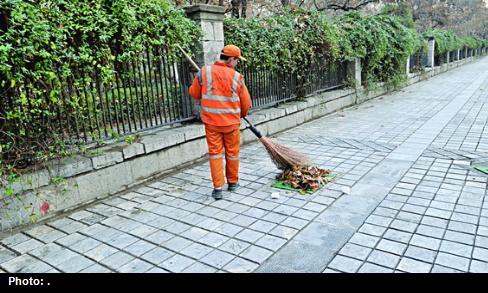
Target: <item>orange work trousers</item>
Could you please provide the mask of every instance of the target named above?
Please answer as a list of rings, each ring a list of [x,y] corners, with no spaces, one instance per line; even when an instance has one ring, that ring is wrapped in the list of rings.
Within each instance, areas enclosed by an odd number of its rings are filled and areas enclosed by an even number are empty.
[[[225,176],[227,180],[227,183],[238,183],[239,160],[240,138],[240,125],[218,126],[209,125],[205,124],[206,138],[208,148],[211,173],[214,188],[220,188],[225,184],[224,177],[223,164],[224,156],[226,163],[225,172]]]

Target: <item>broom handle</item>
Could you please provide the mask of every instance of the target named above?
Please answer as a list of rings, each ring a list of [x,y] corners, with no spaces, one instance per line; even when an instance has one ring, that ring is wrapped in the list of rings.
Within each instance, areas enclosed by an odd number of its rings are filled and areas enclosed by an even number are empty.
[[[200,71],[200,68],[199,67],[185,51],[177,44],[176,43],[176,47],[183,53],[186,58],[196,70]]]
[[[260,132],[247,118],[243,117],[242,117],[249,125],[250,130],[256,135],[259,139],[262,138],[262,134]],[[183,54],[186,58],[192,65],[195,69],[200,70],[199,66],[195,63],[189,55],[177,44],[176,45],[176,46]]]
[[[242,117],[242,119],[244,119],[249,125],[250,130],[256,135],[259,139],[262,138],[262,134],[260,132],[246,117]]]

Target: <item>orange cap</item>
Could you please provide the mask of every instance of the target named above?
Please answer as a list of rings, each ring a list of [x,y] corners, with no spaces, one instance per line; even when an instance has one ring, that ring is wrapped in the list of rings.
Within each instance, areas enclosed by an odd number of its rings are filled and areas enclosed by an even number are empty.
[[[226,56],[232,57],[236,57],[240,59],[241,60],[246,61],[246,59],[245,58],[241,56],[241,52],[240,48],[234,45],[227,45],[222,49],[221,53]]]

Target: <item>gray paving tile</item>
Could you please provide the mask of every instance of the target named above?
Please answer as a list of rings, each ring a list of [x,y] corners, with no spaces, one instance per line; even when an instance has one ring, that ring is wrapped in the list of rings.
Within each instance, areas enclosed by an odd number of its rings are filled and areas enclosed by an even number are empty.
[[[123,273],[144,273],[151,269],[155,267],[155,266],[149,263],[139,259],[133,259],[133,260],[124,265],[117,269],[118,272]]]
[[[389,268],[394,269],[398,263],[400,259],[400,256],[386,252],[378,250],[373,250],[367,259],[368,262],[380,265]]]
[[[376,249],[395,254],[400,255],[401,255],[405,252],[407,245],[403,243],[389,240],[387,239],[381,239],[377,246],[376,245]]]
[[[260,264],[262,263],[269,257],[274,253],[271,251],[257,246],[251,245],[251,246],[245,249],[240,255],[242,257],[249,260]]]
[[[101,265],[96,263],[86,268],[79,272],[82,273],[106,273],[115,272]]]
[[[339,251],[339,254],[347,257],[354,258],[361,260],[365,260],[372,250],[372,248],[370,248],[350,243],[346,243],[343,248]]]
[[[44,243],[32,238],[28,240],[15,245],[10,247],[13,250],[17,252],[22,254],[39,248],[40,246],[41,248],[44,244]]]
[[[101,244],[83,253],[85,255],[96,261],[99,261],[117,252],[118,250],[112,247],[105,244]]]
[[[217,269],[199,262],[196,262],[194,263],[182,271],[182,273],[213,273],[217,272]]]
[[[393,271],[392,269],[386,268],[375,264],[369,263],[364,263],[359,270],[358,273],[392,273]]]
[[[210,253],[210,252],[214,250],[214,248],[198,243],[194,243],[180,251],[180,253],[186,256],[188,256],[192,258],[199,259]]]
[[[471,255],[473,251],[473,247],[472,246],[446,240],[443,240],[440,247],[440,251],[460,256],[468,258],[471,258]]]
[[[56,266],[57,269],[63,272],[68,273],[77,273],[95,264],[95,262],[81,255],[77,255]]]
[[[218,269],[222,268],[232,260],[236,257],[235,256],[229,253],[217,250],[214,250],[199,260],[202,262]]]
[[[11,250],[0,246],[0,265],[5,262],[10,260],[18,256],[18,254]]]
[[[248,229],[245,229],[234,236],[236,237],[234,238],[252,243],[256,242],[258,239],[265,235],[264,233],[263,233]]]
[[[475,241],[475,246],[484,248],[488,248],[488,237],[480,236],[476,236]]]
[[[166,260],[175,255],[175,253],[164,248],[160,247],[156,247],[140,256],[140,258],[154,264],[159,264]]]
[[[355,259],[339,255],[338,255],[329,263],[328,268],[329,268],[343,272],[349,273],[353,273],[357,272],[359,268],[362,264],[362,261]]]
[[[475,239],[474,235],[469,234],[465,233],[457,232],[448,230],[445,234],[444,237],[444,238],[448,240],[465,244],[469,245],[473,245]]]
[[[366,223],[364,224],[363,224],[359,230],[361,233],[370,235],[375,236],[382,236],[387,229],[387,227],[378,226]]]
[[[472,258],[475,259],[482,261],[488,262],[488,249],[477,247],[475,247],[472,256]],[[462,255],[465,256],[466,258],[466,255]]]
[[[413,259],[429,263],[431,263],[434,261],[437,254],[437,251],[435,251],[428,249],[420,247],[414,246],[408,246],[408,247],[405,253],[405,256]]]
[[[429,237],[417,234],[414,234],[409,244],[412,245],[433,250],[438,250],[441,242],[441,241],[442,240],[431,237]]]
[[[360,233],[355,233],[351,239],[349,241],[350,243],[354,243],[360,245],[373,248],[374,247],[375,247],[377,243],[380,239],[379,237],[368,235]]]
[[[275,223],[265,221],[261,220],[259,220],[255,222],[250,226],[248,227],[251,229],[260,232],[267,233],[277,226],[277,224]]]
[[[452,268],[466,272],[469,268],[469,262],[470,262],[468,258],[457,256],[443,252],[439,252],[439,253],[435,261],[435,264],[437,264],[451,268]]]
[[[139,256],[155,248],[157,246],[155,245],[143,240],[139,240],[134,243],[124,248],[124,251],[136,256]]]
[[[25,254],[23,254],[6,262],[2,264],[2,268],[6,270],[7,272],[12,273],[43,273],[53,268],[50,265],[44,262],[38,260],[32,256]]]
[[[248,273],[253,272],[257,267],[258,269],[259,265],[255,263],[239,257],[234,259],[222,268],[225,269],[223,270],[233,273]]]
[[[289,217],[282,222],[279,224],[286,226],[296,229],[301,229],[308,224],[308,221],[303,220],[298,218],[293,217]]]
[[[232,254],[237,255],[239,254],[251,245],[250,243],[243,241],[235,239],[231,239],[226,242],[217,248],[219,248],[219,249]]]
[[[445,233],[445,229],[435,227],[426,225],[419,225],[416,231],[416,234],[419,234],[425,236],[442,239]]]
[[[195,263],[193,259],[177,254],[160,263],[159,266],[168,271],[176,273],[182,272],[184,270]]]
[[[17,233],[13,235],[0,240],[0,243],[10,247],[10,246],[14,246],[21,243],[25,242],[33,238],[31,238],[31,237],[21,233]]]
[[[476,273],[488,273],[488,262],[475,260],[472,260],[470,267],[469,272]]]
[[[255,244],[264,248],[268,249],[272,251],[276,251],[282,247],[287,241],[285,239],[270,235],[265,235],[259,239]]]
[[[397,269],[405,272],[416,273],[429,273],[432,267],[432,264],[423,262],[409,258],[403,257],[400,261],[398,265]]]
[[[121,251],[118,251],[100,260],[100,263],[114,270],[116,270],[134,259],[135,258],[126,253]]]

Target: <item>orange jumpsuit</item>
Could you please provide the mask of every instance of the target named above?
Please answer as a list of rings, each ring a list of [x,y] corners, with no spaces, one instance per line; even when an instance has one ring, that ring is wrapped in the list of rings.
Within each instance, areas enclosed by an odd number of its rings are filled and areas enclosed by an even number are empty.
[[[240,136],[240,117],[246,117],[251,106],[251,99],[247,87],[245,86],[243,77],[228,64],[221,62],[215,62],[214,64],[203,67],[195,78],[189,90],[190,96],[197,100],[201,100],[201,114],[202,120],[205,125],[206,137],[208,148],[211,173],[214,188],[221,188],[224,184],[223,160],[225,156],[226,165],[225,176],[227,179],[227,183],[238,183]]]

